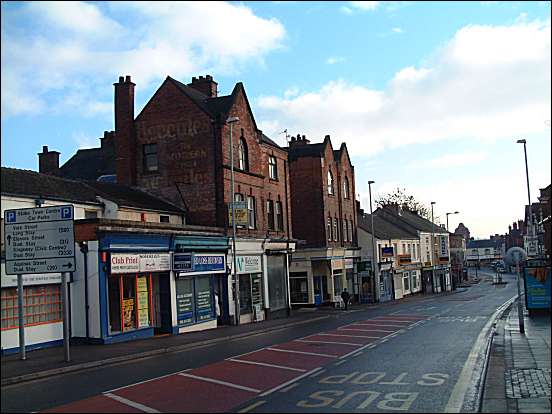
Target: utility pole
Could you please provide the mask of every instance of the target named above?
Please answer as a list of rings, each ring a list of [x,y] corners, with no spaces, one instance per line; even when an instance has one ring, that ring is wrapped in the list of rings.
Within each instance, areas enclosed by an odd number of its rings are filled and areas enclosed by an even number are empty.
[[[239,279],[237,273],[236,243],[236,227],[234,203],[235,203],[235,189],[234,168],[233,145],[232,127],[234,123],[239,121],[239,117],[229,117],[225,122],[230,125],[230,147],[231,169],[231,204],[232,226],[232,231],[233,235],[232,240],[232,248],[233,264],[232,269],[234,285],[234,324],[237,326],[240,322],[239,284]]]

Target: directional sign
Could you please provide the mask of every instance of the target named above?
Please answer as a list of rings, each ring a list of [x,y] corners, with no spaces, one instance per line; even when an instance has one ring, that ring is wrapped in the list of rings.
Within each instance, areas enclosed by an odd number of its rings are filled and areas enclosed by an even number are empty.
[[[6,274],[24,274],[69,272],[75,270],[74,233],[73,224],[74,214],[73,205],[11,210],[5,210]]]

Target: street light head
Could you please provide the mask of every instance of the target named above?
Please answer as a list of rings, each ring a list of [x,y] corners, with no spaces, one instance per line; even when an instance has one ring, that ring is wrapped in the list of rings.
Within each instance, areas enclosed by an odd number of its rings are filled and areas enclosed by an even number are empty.
[[[431,204],[432,205],[436,204],[436,202],[432,201]]]
[[[516,141],[518,142],[516,143],[521,143],[525,144],[526,142],[526,140],[524,139],[520,139]]]
[[[368,181],[368,183],[369,185],[375,183],[375,181],[370,181],[372,180]]]
[[[229,117],[226,121],[227,125],[228,124],[232,123],[237,122],[239,121],[239,117]]]
[[[456,211],[452,214],[459,214],[459,211]]]

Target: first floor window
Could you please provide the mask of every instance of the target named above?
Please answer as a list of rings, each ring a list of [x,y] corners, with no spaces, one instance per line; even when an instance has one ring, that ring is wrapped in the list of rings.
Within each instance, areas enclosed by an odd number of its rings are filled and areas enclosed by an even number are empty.
[[[338,241],[339,240],[338,231],[338,219],[336,218],[334,218],[334,241]]]
[[[268,229],[270,230],[274,230],[274,204],[272,200],[268,200],[266,205],[267,207],[267,211]]]
[[[144,144],[143,147],[143,152],[144,170],[147,172],[153,172],[158,170],[157,144]]]
[[[24,307],[24,326],[30,326],[58,322],[62,322],[61,295],[60,285],[56,284],[50,285],[32,286],[24,287],[23,305]],[[18,328],[18,301],[17,288],[3,288],[1,291],[1,330],[5,330]]]
[[[332,239],[332,221],[331,217],[328,217],[327,220],[327,237],[330,242]]]
[[[255,213],[255,198],[251,196],[248,196],[247,200],[248,206],[248,225],[250,229],[252,229],[256,228]]]
[[[283,220],[283,212],[282,205],[281,201],[277,201],[276,204],[276,210],[277,230],[279,231],[283,231],[284,227]]]
[[[348,240],[348,224],[347,219],[343,219],[343,225],[344,233],[343,231],[344,237],[344,241],[347,242]]]
[[[349,220],[349,241],[353,242],[353,221],[351,220]]]

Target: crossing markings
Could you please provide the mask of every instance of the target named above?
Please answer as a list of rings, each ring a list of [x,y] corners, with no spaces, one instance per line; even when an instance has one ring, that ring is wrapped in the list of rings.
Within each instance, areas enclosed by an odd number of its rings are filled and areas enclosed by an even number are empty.
[[[341,337],[360,338],[373,339],[377,339],[380,337],[365,335],[357,335],[339,334],[322,333],[318,334],[315,335],[319,336],[334,336]]]
[[[263,397],[280,390],[281,389],[298,381],[316,372],[321,370],[323,368],[319,367],[288,381],[277,386],[260,394],[261,397]]]
[[[246,413],[266,403],[265,399],[260,401],[258,401],[250,405],[239,411],[237,412],[240,413]]]
[[[317,353],[301,351],[285,349],[275,348],[268,347],[270,348],[266,348],[266,350],[273,351],[281,352],[298,354],[307,355],[317,356],[329,358],[336,358],[339,356],[337,355],[333,355]]]
[[[343,330],[347,331],[351,330],[354,331],[373,332],[377,332],[390,333],[395,332],[395,331],[379,329],[369,329],[355,328],[343,327],[339,327],[338,330]],[[353,325],[347,325],[350,326],[355,326]]]
[[[306,370],[304,369],[296,368],[285,366],[279,365],[260,362],[258,362],[250,361],[231,358],[226,360],[230,361],[240,363],[256,365],[261,366],[276,368],[282,369],[299,372],[306,372]]]
[[[238,389],[251,392],[254,393],[259,393],[262,391],[257,389],[239,385],[206,377],[202,377],[195,375],[184,373],[179,373],[181,374],[176,374],[178,375],[198,380],[209,382],[216,384]]]
[[[292,389],[298,386],[299,384],[297,381],[289,386],[279,390],[279,392],[283,393],[287,392]]]
[[[308,340],[298,339],[300,340],[295,340],[295,342],[310,343],[315,343],[334,344],[341,345],[356,346],[361,345],[363,344],[355,343],[340,342],[334,341],[328,341]]]

